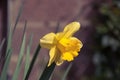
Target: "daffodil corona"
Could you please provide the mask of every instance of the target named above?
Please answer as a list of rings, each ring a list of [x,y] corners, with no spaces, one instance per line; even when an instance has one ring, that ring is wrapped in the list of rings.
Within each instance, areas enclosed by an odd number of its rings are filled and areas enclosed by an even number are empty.
[[[40,43],[41,47],[47,48],[50,49],[49,56],[50,54],[50,57],[48,65],[49,66],[54,62],[57,64],[55,65],[60,65],[64,62],[62,61],[70,61],[74,60],[74,57],[78,56],[78,52],[79,52],[83,45],[81,41],[78,39],[74,37],[73,36],[74,33],[79,30],[80,26],[79,22],[73,22],[71,23],[66,26],[65,27],[63,31],[64,32],[60,32],[55,34],[56,33],[51,33],[47,34],[42,38],[40,39]]]

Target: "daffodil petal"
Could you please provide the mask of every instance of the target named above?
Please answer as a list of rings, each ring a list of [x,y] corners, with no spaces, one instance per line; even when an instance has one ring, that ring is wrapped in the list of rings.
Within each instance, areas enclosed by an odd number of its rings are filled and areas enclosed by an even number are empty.
[[[57,53],[55,52],[57,52],[56,47],[57,46],[55,46],[51,48],[49,54],[50,57],[48,65],[49,66],[55,61]]]
[[[62,54],[61,58],[64,60],[70,61],[74,60],[74,55],[73,57],[72,53],[68,52],[66,52]]]
[[[55,43],[54,39],[55,41],[55,34],[54,33],[50,33],[44,36],[44,37],[40,39],[40,44],[42,47],[50,49],[50,48],[54,46],[54,41]]]
[[[63,38],[64,34],[63,32],[60,32],[56,34],[56,38],[58,41]]]
[[[70,40],[73,44],[77,44],[75,45],[76,47],[75,48],[78,49],[79,52],[81,47],[82,48],[83,46],[82,42],[77,38],[76,37],[70,37],[69,39],[70,39]],[[79,49],[78,48],[79,48]]]
[[[74,57],[78,56],[78,52],[74,51],[73,53],[72,51],[72,54]]]
[[[64,60],[62,59],[60,59],[56,61],[56,65],[58,65],[58,66],[62,64]]]
[[[63,33],[64,33],[64,37],[69,38],[67,37],[71,37],[75,32],[79,30],[80,26],[80,23],[78,22],[73,22],[71,23],[66,26],[65,27]]]
[[[58,49],[58,53],[55,60],[56,65],[58,65],[58,66],[62,64],[64,60],[62,59],[61,58],[61,54],[59,50]]]

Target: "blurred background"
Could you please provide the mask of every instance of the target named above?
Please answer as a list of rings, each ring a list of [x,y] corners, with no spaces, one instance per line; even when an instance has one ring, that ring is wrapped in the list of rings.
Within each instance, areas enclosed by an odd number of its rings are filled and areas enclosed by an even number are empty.
[[[15,33],[12,40],[13,53],[8,73],[8,77],[11,78],[17,63],[19,50],[22,38],[22,33],[24,28],[25,21],[27,21],[27,26],[26,31],[27,39],[26,44],[28,43],[28,39],[32,33],[33,36],[33,40],[32,44],[31,55],[30,57],[32,58],[34,52],[39,42],[39,39],[46,34],[50,32],[53,32],[62,31],[65,25],[73,21],[78,21],[82,24],[80,30],[74,35],[78,38],[83,42],[83,47],[80,52],[78,57],[72,62],[72,66],[67,77],[67,80],[120,80],[120,26],[120,1],[118,0],[1,0],[0,3],[0,42],[1,44],[3,37],[4,39],[7,35],[7,29],[10,27],[14,27],[16,19],[19,20]],[[37,80],[39,75],[40,75],[46,65],[49,58],[48,54],[48,50],[44,49],[41,49],[40,54],[38,57],[31,74],[29,80]],[[52,80],[61,80],[61,78],[67,67],[70,63],[65,62],[62,66],[56,67],[55,71],[53,74]],[[2,66],[4,63],[4,58],[5,54],[6,44],[5,44],[3,49],[0,54],[0,71],[2,70]],[[23,76],[22,72],[23,73],[24,68],[22,65],[18,80],[21,80]],[[18,15],[21,18],[17,19]],[[22,64],[24,65],[24,58]]]

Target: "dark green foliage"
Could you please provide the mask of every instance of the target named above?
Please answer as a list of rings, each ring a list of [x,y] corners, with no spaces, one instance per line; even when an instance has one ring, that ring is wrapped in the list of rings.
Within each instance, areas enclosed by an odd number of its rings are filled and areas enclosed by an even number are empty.
[[[120,1],[118,1],[114,0],[113,2],[112,0],[112,4],[103,4],[98,7],[99,13],[96,18],[95,21],[96,19],[96,29],[95,38],[96,44],[95,49],[94,60],[95,66],[96,64],[95,80],[120,80],[120,75],[119,77],[120,73]]]
[[[25,80],[29,80],[28,79],[33,67],[38,55],[41,48],[39,44],[38,47],[37,47],[33,57],[31,62],[29,68],[25,77]]]
[[[52,74],[52,73],[54,70],[56,64],[54,63],[52,63],[48,68],[47,64],[46,67],[43,72],[39,80],[49,80],[49,79]]]

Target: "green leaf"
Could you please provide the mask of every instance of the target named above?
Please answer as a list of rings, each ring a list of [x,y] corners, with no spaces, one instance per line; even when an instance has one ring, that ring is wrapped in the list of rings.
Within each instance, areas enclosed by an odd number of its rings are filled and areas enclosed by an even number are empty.
[[[33,67],[38,55],[41,48],[39,43],[38,46],[35,52],[31,62],[30,65],[29,69],[28,70],[27,74],[25,78],[25,80],[29,80],[28,79]]]
[[[72,62],[68,67],[64,74],[62,78],[62,80],[66,80],[66,78],[72,66]]]
[[[5,42],[5,38],[2,41],[0,45],[0,53],[1,53],[2,48]],[[1,55],[1,54],[0,54]],[[0,57],[1,57],[1,56]]]
[[[32,40],[33,36],[31,34],[29,41],[29,43],[27,47],[27,51],[25,64],[24,76],[23,80],[25,79],[25,77],[27,74],[30,64],[30,51],[32,43]]]
[[[24,53],[25,45],[25,37],[26,39],[25,35],[24,35],[21,47],[18,59],[17,65],[14,73],[13,76],[12,80],[17,80],[18,76],[18,75],[20,71],[21,64]]]
[[[20,16],[22,12],[23,6],[23,4],[25,0],[23,0],[23,2],[21,4],[18,14],[15,24],[13,31],[13,33],[10,26],[8,26],[8,31],[7,42],[7,46],[5,59],[6,59],[3,69],[3,71],[2,71],[0,80],[8,80],[6,79],[7,77],[7,70],[9,66],[10,61],[12,53],[11,45],[12,41],[12,37],[17,26]],[[0,45],[0,51],[2,47],[2,44],[5,42],[1,42],[3,43]],[[3,41],[4,41],[4,40],[3,39]]]
[[[8,37],[7,43],[6,56],[9,54],[7,54],[8,52],[11,48],[12,39],[12,35],[11,28],[9,28],[8,34],[9,32]]]
[[[13,75],[13,76],[12,80],[17,80],[18,75],[20,71],[21,64],[24,53],[25,46],[25,42],[26,38],[25,33],[27,22],[26,20],[25,22],[24,28],[23,32],[22,41],[20,49],[20,51],[17,64],[15,71]]]
[[[7,70],[9,66],[11,56],[12,52],[11,45],[12,40],[11,42],[12,39],[11,34],[12,36],[11,28],[9,28],[9,33],[8,31],[9,35],[8,33],[7,47],[6,51],[5,62],[1,75],[1,80],[6,80],[7,76]],[[1,44],[1,50],[4,43],[5,39],[4,39]]]
[[[12,33],[14,34],[16,28],[18,23],[23,10],[24,5],[25,1],[26,0],[22,0],[21,3],[20,8],[19,6],[19,11],[16,19],[15,24],[13,28],[13,32]]]
[[[49,80],[50,77],[54,69],[56,64],[54,63],[52,63],[51,66],[48,67],[46,64],[46,67],[43,72],[39,80]]]
[[[9,49],[8,54],[7,52],[8,56],[7,55],[6,60],[2,71],[0,80],[7,80],[7,72],[10,61],[12,52],[12,49]]]

